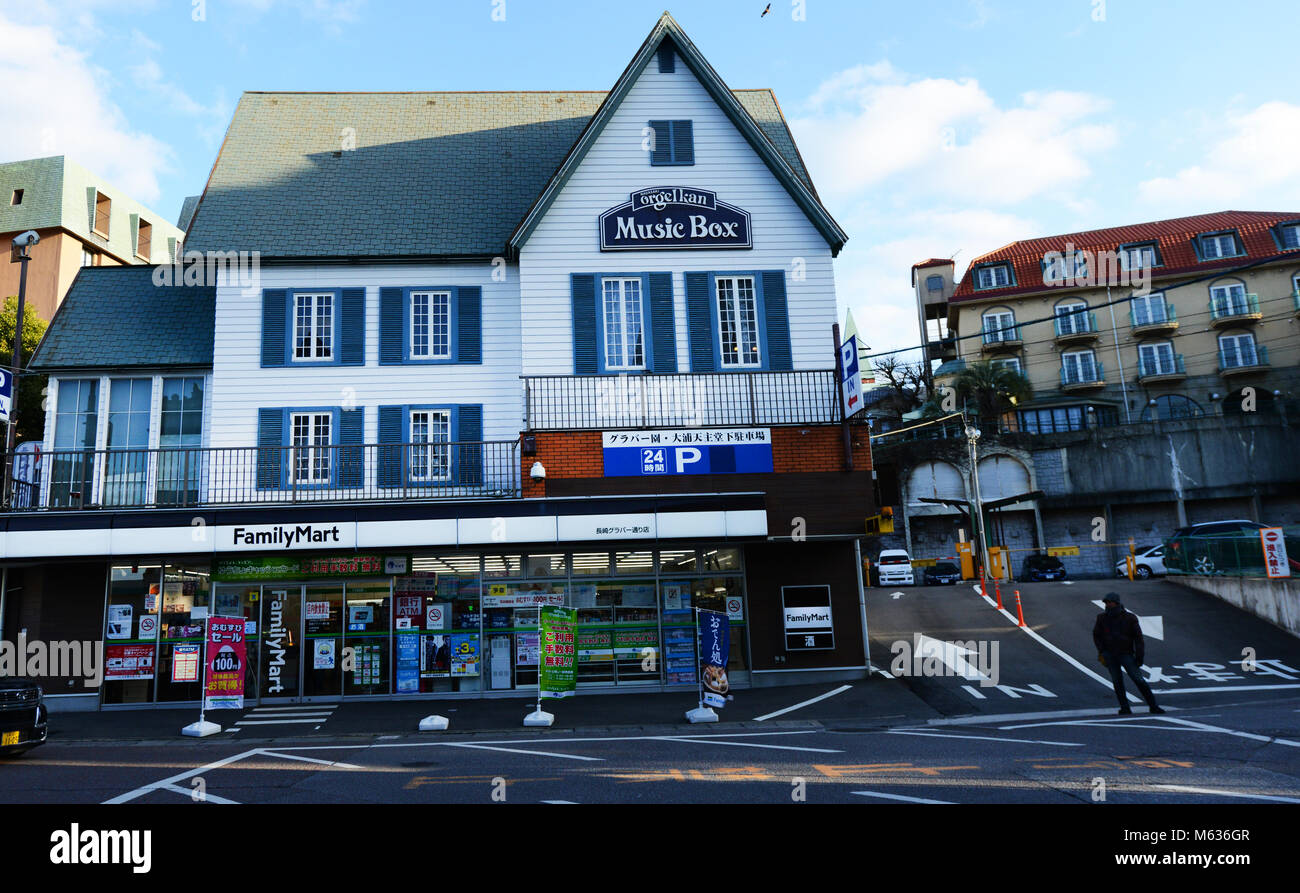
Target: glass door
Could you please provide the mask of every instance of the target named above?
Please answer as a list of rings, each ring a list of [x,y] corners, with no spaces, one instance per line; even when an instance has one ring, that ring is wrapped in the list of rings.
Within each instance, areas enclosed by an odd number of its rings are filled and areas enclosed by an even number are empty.
[[[305,698],[336,698],[341,695],[343,658],[342,649],[344,602],[343,585],[327,585],[308,585],[305,590],[304,626],[305,660],[303,668],[303,694]]]
[[[303,613],[302,608],[302,587],[298,585],[281,586],[268,584],[262,588],[262,618],[260,630],[261,671],[262,689],[260,693],[262,702],[272,701],[276,702],[295,701],[301,697],[301,653]]]

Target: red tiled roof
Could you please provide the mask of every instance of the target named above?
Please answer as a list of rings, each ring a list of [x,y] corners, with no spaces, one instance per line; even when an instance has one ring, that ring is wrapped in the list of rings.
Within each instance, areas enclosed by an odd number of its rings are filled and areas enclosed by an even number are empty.
[[[1300,220],[1300,212],[1225,211],[1180,218],[1018,241],[974,258],[950,300],[956,302],[1031,293],[1045,290],[1042,274],[1042,258],[1048,252],[1065,250],[1066,243],[1094,252],[1111,251],[1130,243],[1157,242],[1162,265],[1154,269],[1154,276],[1161,277],[1182,273],[1211,271],[1217,268],[1237,266],[1250,260],[1273,256],[1281,253],[1270,231],[1277,223]],[[1197,235],[1235,229],[1244,244],[1246,256],[1203,262],[1198,261],[1191,242]],[[1009,261],[1013,267],[1015,286],[1000,289],[974,290],[973,269],[995,261]]]
[[[924,261],[918,262],[912,266],[911,271],[912,284],[916,285],[916,271],[921,268],[939,265],[946,265],[950,266],[954,265],[953,259],[935,258],[931,258]]]

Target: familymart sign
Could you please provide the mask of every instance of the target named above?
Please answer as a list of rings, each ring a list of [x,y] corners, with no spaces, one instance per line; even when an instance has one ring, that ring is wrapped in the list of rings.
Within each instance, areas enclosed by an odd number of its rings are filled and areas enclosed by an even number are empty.
[[[643,189],[631,194],[629,201],[608,210],[599,216],[601,251],[661,249],[752,248],[749,212],[718,200],[714,192],[693,187],[666,186]]]

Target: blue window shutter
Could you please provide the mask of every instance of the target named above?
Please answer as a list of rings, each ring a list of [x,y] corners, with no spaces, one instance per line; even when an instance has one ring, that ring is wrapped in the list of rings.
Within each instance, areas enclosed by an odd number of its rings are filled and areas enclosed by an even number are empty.
[[[674,73],[675,69],[675,62],[673,50],[671,44],[665,42],[660,44],[658,51],[658,69],[660,73]]]
[[[709,274],[702,272],[685,272],[689,335],[689,344],[691,372],[711,372],[716,371],[713,331],[714,327]]]
[[[365,321],[365,288],[344,288],[341,294],[341,311],[340,315],[341,337],[340,365],[364,365]]]
[[[787,298],[785,286],[784,271],[777,271],[766,271],[761,274],[763,303],[767,338],[768,368],[775,371],[792,371],[792,355]]]
[[[653,120],[648,123],[655,133],[654,147],[651,154],[651,165],[667,165],[672,163],[671,153],[672,149],[671,140],[671,122],[664,120],[655,121]]]
[[[453,455],[453,472],[455,483],[466,486],[483,486],[483,446],[478,442],[483,440],[483,411],[481,405],[460,405],[456,414],[456,439],[460,444]]]
[[[381,287],[380,292],[380,334],[379,361],[380,365],[395,365],[402,364],[405,358],[405,303],[402,289],[397,287]]]
[[[406,436],[406,410],[404,406],[379,406],[378,413],[377,483],[379,487],[398,487],[403,485],[404,481],[402,445]]]
[[[677,120],[672,122],[672,143],[673,165],[694,165],[693,135],[693,125],[691,120]]]
[[[598,339],[597,334],[597,312],[594,274],[572,274],[571,279],[571,288],[575,374],[594,374],[598,371],[597,364]]]
[[[675,323],[671,273],[649,273],[649,304],[652,341],[652,371],[658,373],[674,373],[678,371],[676,351]]]
[[[364,484],[364,459],[363,438],[364,408],[341,410],[339,416],[339,486],[343,488],[361,488]]]
[[[286,289],[264,289],[262,301],[262,332],[261,367],[276,367],[285,366],[287,359],[287,314],[288,294]]]
[[[482,322],[481,318],[482,290],[479,286],[460,287],[456,290],[457,362],[464,363],[482,363]]]
[[[281,471],[284,448],[287,444],[285,417],[284,410],[277,408],[258,408],[258,444],[256,474],[256,489],[279,489],[282,485],[282,475]]]

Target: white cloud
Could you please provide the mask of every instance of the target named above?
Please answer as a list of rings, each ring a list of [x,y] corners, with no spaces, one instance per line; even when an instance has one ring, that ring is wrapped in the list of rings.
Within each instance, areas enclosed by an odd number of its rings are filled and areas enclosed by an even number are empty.
[[[1216,125],[1217,137],[1210,145],[1201,162],[1183,168],[1173,175],[1148,179],[1139,184],[1139,194],[1144,203],[1154,204],[1169,212],[1202,211],[1207,209],[1251,206],[1271,209],[1279,203],[1294,204],[1300,191],[1300,105],[1273,100],[1242,114],[1228,114],[1225,122]]]
[[[0,45],[7,47],[0,59],[0,80],[5,86],[0,98],[0,159],[9,160],[64,154],[103,176],[139,200],[150,204],[159,198],[158,174],[168,166],[170,149],[155,137],[132,128],[119,108],[111,100],[105,85],[110,81],[106,73],[92,65],[83,53],[66,44],[50,25],[20,25],[0,15]]]

